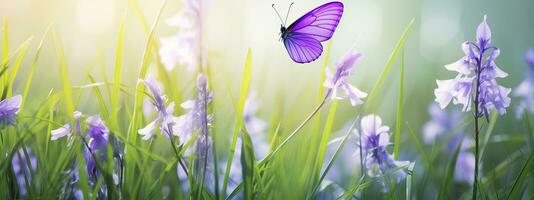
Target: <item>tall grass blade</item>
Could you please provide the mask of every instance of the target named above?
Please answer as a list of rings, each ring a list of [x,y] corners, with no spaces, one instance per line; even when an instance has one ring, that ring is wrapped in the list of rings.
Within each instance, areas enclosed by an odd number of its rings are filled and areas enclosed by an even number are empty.
[[[439,194],[438,199],[449,199],[453,197],[448,196],[450,188],[450,184],[454,176],[454,173],[457,160],[459,153],[460,153],[463,141],[463,138],[461,138],[459,143],[455,150],[453,155],[449,161],[446,170],[444,174],[443,183],[442,181],[441,188]]]
[[[244,199],[254,199],[254,190],[255,186],[254,182],[255,172],[255,158],[254,149],[250,135],[246,131],[242,129],[241,135],[242,140],[241,153],[242,176],[244,191]]]
[[[120,130],[118,122],[119,114],[119,102],[121,78],[123,53],[124,28],[125,15],[120,24],[116,50],[115,61],[112,92],[111,99],[111,120],[113,129],[116,133],[116,135],[120,135]]]
[[[238,104],[236,108],[236,121],[233,132],[231,145],[227,163],[223,180],[222,192],[221,194],[225,195],[227,189],[228,181],[234,154],[240,129],[245,129],[244,127],[243,112],[245,103],[248,95],[252,73],[252,58],[251,49],[248,49],[245,63],[243,72],[243,76],[241,84],[240,95]]]
[[[61,79],[63,92],[64,96],[64,100],[66,108],[67,115],[70,119],[74,119],[73,112],[74,114],[74,104],[72,98],[72,88],[69,79],[68,71],[68,67],[66,61],[63,46],[59,37],[55,29],[53,29],[52,32],[55,47],[56,51],[56,54],[59,64],[60,75]],[[71,127],[74,127],[73,123]]]
[[[21,111],[23,109],[26,101],[26,99],[29,93],[30,88],[37,66],[41,53],[42,48],[45,40],[50,30],[51,26],[52,25],[48,26],[39,43],[37,48],[36,53],[31,66],[30,71],[28,75],[28,78],[26,82],[22,97],[21,107]]]
[[[395,59],[397,55],[403,46],[412,28],[415,21],[415,19],[412,19],[405,28],[392,53],[387,61],[383,70],[379,76],[372,89],[366,101],[365,111],[369,113],[369,109],[373,108],[375,102],[374,100],[376,97],[378,90],[382,84],[390,70]]]
[[[8,77],[8,83],[6,87],[4,88],[7,88],[7,94],[2,95],[6,97],[11,97],[12,95],[13,86],[16,77],[20,68],[20,66],[28,50],[30,43],[32,40],[31,36],[29,39],[28,39],[19,47],[20,51],[17,57],[16,58]]]
[[[401,62],[399,78],[399,93],[397,105],[396,118],[396,126],[394,136],[394,160],[398,160],[400,145],[400,138],[402,125],[403,121],[402,122],[403,112],[403,105],[404,83],[404,73],[405,67],[404,62],[405,58],[404,53],[404,48],[402,48]]]

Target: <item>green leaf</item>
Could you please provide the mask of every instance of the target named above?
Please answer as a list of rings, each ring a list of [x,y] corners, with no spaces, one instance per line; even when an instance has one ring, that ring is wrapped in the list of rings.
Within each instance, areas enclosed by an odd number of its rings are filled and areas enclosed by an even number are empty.
[[[399,78],[399,93],[397,105],[396,120],[396,126],[394,136],[394,160],[398,160],[400,145],[400,141],[401,129],[403,113],[403,104],[404,82],[404,68],[405,70],[404,61],[405,57],[404,56],[404,47],[402,50],[401,62]]]
[[[58,61],[63,91],[67,115],[70,119],[74,119],[73,112],[74,114],[74,104],[72,98],[72,88],[69,79],[68,72],[68,68],[65,57],[63,46],[59,37],[55,29],[52,32]],[[71,127],[74,127],[73,123]],[[71,120],[69,121],[73,121],[75,120]]]
[[[116,135],[120,135],[120,129],[118,123],[119,101],[120,89],[121,79],[122,63],[123,51],[124,29],[124,25],[125,15],[120,24],[116,50],[115,61],[115,66],[113,78],[113,83],[111,99],[111,123],[113,128],[116,133]]]
[[[534,168],[534,163],[533,159],[534,153],[534,149],[530,154],[527,160],[522,167],[521,170],[515,180],[512,187],[509,192],[506,199],[521,199],[522,191],[521,189],[524,182],[528,175],[532,173],[532,169]]]
[[[7,88],[7,93],[3,95],[3,96],[7,98],[12,96],[13,85],[21,64],[26,54],[29,47],[30,43],[32,40],[31,36],[29,39],[28,39],[19,47],[20,51],[17,57],[16,58],[8,78],[8,83],[6,87],[4,88]]]
[[[312,191],[312,195],[316,195],[314,194],[319,190],[319,186],[320,188],[322,182],[333,165],[336,159],[338,158],[339,154],[342,150],[348,139],[349,139],[354,127],[357,122],[357,119],[355,119],[345,135],[342,140],[340,144],[337,148],[334,154],[328,163],[326,168],[315,185]]]
[[[438,199],[448,199],[452,197],[448,196],[450,188],[450,184],[454,176],[454,173],[457,160],[459,153],[460,153],[463,141],[463,136],[460,140],[460,142],[456,148],[452,157],[449,161],[446,169],[441,187],[439,194]]]
[[[35,56],[33,60],[25,87],[22,97],[21,107],[20,109],[22,110],[26,101],[26,99],[29,93],[30,88],[36,69],[38,61],[40,57],[41,51],[45,40],[51,27],[52,26],[48,26],[45,32],[42,37],[40,42],[37,48]]]
[[[242,172],[244,187],[244,199],[254,199],[254,180],[255,172],[254,167],[255,169],[255,158],[253,145],[250,137],[246,131],[242,130],[241,137],[242,135],[241,158]]]
[[[244,121],[242,115],[244,108],[245,102],[248,95],[252,73],[252,60],[251,49],[248,49],[245,63],[244,67],[240,93],[239,102],[236,108],[236,125],[235,123],[232,139],[228,160],[225,172],[223,181],[222,194],[226,194],[226,191],[230,172],[234,154],[240,129],[244,129]]]
[[[415,19],[412,19],[406,27],[403,32],[394,49],[386,63],[384,68],[374,85],[366,101],[365,111],[368,112],[370,108],[373,108],[375,102],[374,100],[379,88],[382,84],[390,70],[395,59],[398,53],[404,45],[405,42],[413,26]]]

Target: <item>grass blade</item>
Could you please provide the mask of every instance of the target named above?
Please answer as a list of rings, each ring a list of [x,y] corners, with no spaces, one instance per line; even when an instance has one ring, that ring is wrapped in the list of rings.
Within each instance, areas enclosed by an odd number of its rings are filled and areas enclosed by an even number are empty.
[[[55,29],[52,32],[57,58],[59,63],[59,67],[62,85],[67,115],[70,119],[74,119],[73,112],[74,114],[74,104],[72,98],[72,88],[69,79],[68,72],[68,68],[65,57],[63,46],[59,37]],[[71,127],[74,127],[73,123]],[[72,121],[74,120],[69,120]]]
[[[448,199],[452,197],[446,195],[449,194],[450,184],[451,181],[454,176],[455,167],[456,165],[457,159],[460,153],[463,141],[463,136],[455,150],[453,155],[447,166],[443,180],[439,194],[438,199]]]
[[[244,192],[244,199],[254,199],[254,183],[255,169],[254,171],[255,165],[255,159],[254,148],[250,137],[246,131],[242,129],[242,135],[241,133],[242,138],[241,157],[242,172]]]
[[[406,40],[413,26],[415,19],[412,19],[406,27],[403,32],[394,49],[386,63],[384,68],[373,87],[368,97],[366,102],[365,111],[369,111],[369,109],[373,108],[374,104],[374,99],[377,93],[379,88],[382,84],[390,70],[395,59],[401,48],[403,47]]]
[[[394,136],[394,160],[398,160],[400,145],[400,140],[403,111],[403,104],[404,82],[404,58],[405,60],[404,53],[404,47],[402,50],[401,62],[399,78],[399,93],[397,105],[396,120],[396,126]]]
[[[20,51],[17,57],[16,58],[10,73],[9,74],[8,79],[8,83],[6,87],[7,89],[7,93],[2,96],[7,97],[11,97],[12,93],[13,85],[21,64],[28,50],[32,38],[31,37],[28,39],[19,47]]]
[[[241,84],[239,102],[236,108],[236,123],[234,128],[230,150],[223,181],[222,194],[225,195],[227,187],[229,175],[237,142],[239,131],[242,127],[244,123],[242,115],[244,108],[245,102],[248,95],[252,73],[252,60],[251,49],[248,49],[245,63],[243,72],[243,76]]]
[[[24,107],[24,106],[27,96],[29,93],[30,88],[36,68],[37,68],[37,64],[40,57],[41,51],[45,40],[51,27],[52,26],[48,26],[40,41],[36,51],[36,53],[31,66],[27,81],[25,87],[22,97],[21,108],[20,107],[21,111]]]
[[[523,185],[524,181],[531,172],[532,171],[530,170],[534,168],[534,163],[533,161],[534,151],[531,151],[530,155],[525,163],[522,167],[520,172],[516,178],[510,191],[508,194],[506,199],[521,199],[521,197],[522,191],[519,189],[523,188],[519,186]]]
[[[121,22],[119,29],[119,31],[116,50],[114,71],[113,80],[112,92],[111,99],[111,123],[113,128],[116,133],[116,135],[120,135],[120,129],[118,123],[119,101],[120,89],[121,79],[122,63],[123,51],[124,29],[124,17]]]

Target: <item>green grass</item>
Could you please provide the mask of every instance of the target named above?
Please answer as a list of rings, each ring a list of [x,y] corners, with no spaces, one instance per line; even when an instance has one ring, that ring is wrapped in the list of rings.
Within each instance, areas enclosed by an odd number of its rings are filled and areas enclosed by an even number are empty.
[[[410,61],[418,58],[417,51],[408,39],[418,27],[414,18],[404,27],[395,45],[377,77],[370,76],[365,69],[377,67],[362,65],[359,73],[372,83],[360,81],[354,87],[371,88],[363,106],[352,107],[344,100],[330,98],[323,84],[326,79],[325,69],[332,68],[342,41],[335,36],[327,42],[321,60],[300,69],[318,72],[310,77],[310,87],[270,86],[274,83],[260,69],[268,64],[260,63],[262,53],[250,47],[238,66],[229,67],[226,58],[230,53],[208,49],[206,55],[207,63],[194,72],[182,71],[183,65],[167,72],[160,59],[162,22],[173,4],[163,1],[156,11],[145,14],[145,8],[136,0],[127,0],[135,16],[124,13],[114,29],[112,42],[103,47],[111,49],[111,55],[106,55],[103,50],[97,51],[93,61],[80,64],[72,59],[76,54],[59,26],[50,25],[42,32],[36,31],[40,36],[39,43],[34,43],[31,36],[17,35],[18,30],[11,29],[8,18],[4,18],[1,32],[0,82],[2,100],[22,93],[21,108],[16,117],[16,124],[0,128],[0,192],[0,199],[73,199],[73,192],[68,192],[72,169],[78,172],[78,182],[71,187],[79,190],[85,199],[326,199],[325,195],[339,199],[462,199],[470,196],[471,186],[454,179],[459,154],[473,149],[461,146],[471,138],[472,113],[463,113],[461,119],[450,132],[428,144],[423,139],[423,126],[429,119],[427,108],[432,91],[422,90],[426,84],[435,87],[435,82],[427,83],[417,75]],[[534,197],[533,158],[532,122],[528,113],[518,119],[492,112],[488,122],[484,120],[480,155],[482,167],[479,183],[481,190],[480,199],[530,199]],[[156,115],[144,112],[144,100],[151,98],[148,89],[141,83],[151,72],[160,81],[168,102],[176,102],[173,115],[180,116],[188,111],[179,105],[196,94],[195,77],[200,73],[208,77],[209,87],[214,94],[214,100],[206,109],[212,120],[206,128],[213,142],[206,168],[199,170],[199,155],[194,153],[202,134],[199,130],[192,131],[189,140],[176,137],[169,140],[157,129],[153,140],[146,141],[139,139],[138,130],[151,122]],[[380,114],[383,124],[393,128],[389,131],[391,144],[385,149],[396,160],[407,160],[409,164],[398,166],[373,176],[365,167],[370,156],[358,154],[361,130],[360,119],[366,114]],[[251,90],[259,91],[261,103],[257,117],[266,121],[268,128],[263,133],[267,154],[264,158],[255,155],[261,151],[257,136],[247,129],[247,120],[243,114]],[[116,140],[118,146],[108,145],[102,159],[97,151],[83,155],[88,145],[86,117],[99,115],[108,127],[110,145]],[[25,165],[32,165],[30,154],[36,155],[37,169],[18,175],[14,173],[12,159],[19,158]],[[72,137],[51,141],[52,131],[66,124],[76,127],[79,121],[81,132],[73,128]],[[142,32],[143,44],[140,55],[131,50],[130,37],[138,37],[136,31]],[[96,159],[96,168],[100,173],[94,183],[86,170],[88,157]],[[462,132],[463,140],[450,148],[450,141],[457,132]],[[76,110],[84,111],[83,117],[78,121],[73,117]],[[188,176],[183,179],[178,171],[188,169]],[[406,174],[397,181],[398,174]],[[433,81],[441,76],[427,78]],[[23,189],[27,191],[26,195],[20,194]],[[513,105],[507,112],[513,113]]]

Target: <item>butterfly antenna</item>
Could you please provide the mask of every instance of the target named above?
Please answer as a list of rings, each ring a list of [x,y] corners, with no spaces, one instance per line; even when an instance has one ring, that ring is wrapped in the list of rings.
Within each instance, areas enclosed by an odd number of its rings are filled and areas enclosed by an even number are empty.
[[[281,16],[274,6],[276,5],[274,4],[272,4],[272,7],[276,13],[280,20],[283,26],[285,26],[284,20],[283,22]]]
[[[287,21],[289,14],[291,8],[294,3],[295,2],[292,2],[289,7],[287,12],[286,15],[284,22],[284,27],[285,25],[287,22]]]

